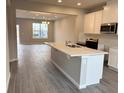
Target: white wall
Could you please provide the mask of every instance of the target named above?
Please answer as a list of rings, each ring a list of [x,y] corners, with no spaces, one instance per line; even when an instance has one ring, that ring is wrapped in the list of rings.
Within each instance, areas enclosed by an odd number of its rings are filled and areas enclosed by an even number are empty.
[[[78,41],[79,33],[80,32],[83,30],[83,13],[81,10],[81,12],[76,15],[78,16],[69,16],[65,18],[55,21],[55,27],[54,25],[55,31],[55,40],[54,38],[55,42],[64,42],[68,40],[72,41],[73,42],[77,42]]]
[[[55,31],[55,39],[54,37],[55,42],[64,42],[68,40],[69,40],[73,42],[77,42],[78,41],[79,33],[79,32],[83,30],[83,15],[84,15],[82,11],[75,16],[69,16],[65,18],[58,20],[55,21],[55,27],[54,25]]]
[[[9,65],[10,67],[9,62],[9,50],[8,37],[8,29],[7,27],[6,38],[6,87],[8,90],[8,86],[10,77],[10,68]]]
[[[9,47],[10,61],[16,59],[17,59],[17,45],[16,32],[16,17],[15,4],[15,0],[9,0],[9,4],[7,6],[7,18],[8,20],[7,21],[8,25],[7,23],[8,27],[8,41],[9,39],[8,43],[9,41]]]
[[[76,17],[77,16],[68,16],[68,17],[55,21],[54,30],[55,28],[55,39],[54,37],[56,43],[57,42],[64,42],[68,40],[73,41],[71,42],[75,42],[77,39],[77,35],[76,37],[77,32],[75,31],[75,27],[76,23],[75,25]]]
[[[10,67],[9,62],[9,48],[8,35],[8,18],[7,16],[7,20],[6,24],[7,22],[6,27],[6,92],[8,89],[9,82],[10,76],[10,69],[9,65]],[[7,6],[9,6],[9,0],[7,0]]]
[[[84,14],[79,14],[81,15],[73,16],[69,16],[65,18],[55,21],[55,27],[54,25],[55,31],[55,39],[54,37],[56,43],[57,42],[64,42],[68,40],[72,41],[73,42],[77,42],[78,40],[79,32],[82,31],[83,23],[82,25],[83,20],[83,16],[82,15]]]

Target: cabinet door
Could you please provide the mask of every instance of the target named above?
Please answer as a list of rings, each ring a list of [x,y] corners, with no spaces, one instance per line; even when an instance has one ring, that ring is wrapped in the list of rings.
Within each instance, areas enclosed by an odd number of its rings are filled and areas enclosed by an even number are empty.
[[[117,50],[110,49],[109,54],[109,60],[108,65],[117,69],[118,67],[118,55]]]
[[[103,23],[107,23],[118,22],[118,0],[111,0],[107,2],[107,6],[104,7],[103,14]]]
[[[100,34],[100,29],[102,22],[102,10],[100,11],[95,12],[95,16],[94,25],[94,34]]]
[[[94,23],[95,13],[90,13],[85,15],[84,26],[84,33],[93,33],[94,31]]]

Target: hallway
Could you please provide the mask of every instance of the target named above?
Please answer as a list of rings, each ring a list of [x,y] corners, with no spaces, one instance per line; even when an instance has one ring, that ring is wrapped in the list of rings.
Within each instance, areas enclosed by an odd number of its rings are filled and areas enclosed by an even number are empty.
[[[118,89],[118,77],[117,72],[112,71],[105,67],[104,69],[103,78],[100,84],[89,86],[85,89],[79,90],[58,70],[51,62],[50,55],[50,47],[49,47],[46,45],[19,45],[18,52],[18,62],[15,62],[11,63],[11,75],[10,82],[9,86],[8,93],[117,93]]]

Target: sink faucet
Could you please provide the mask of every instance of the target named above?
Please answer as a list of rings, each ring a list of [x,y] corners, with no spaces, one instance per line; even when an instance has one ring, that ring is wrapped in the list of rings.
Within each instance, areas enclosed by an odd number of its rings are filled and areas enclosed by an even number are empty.
[[[71,41],[65,41],[65,45],[68,46],[66,45],[71,44]]]

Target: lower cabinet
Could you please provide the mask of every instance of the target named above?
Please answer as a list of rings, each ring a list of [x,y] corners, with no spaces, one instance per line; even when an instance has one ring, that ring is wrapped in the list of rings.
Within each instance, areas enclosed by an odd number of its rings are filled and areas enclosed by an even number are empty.
[[[102,79],[103,69],[103,64],[104,54],[99,55],[95,55],[87,56],[89,55],[79,56],[74,56],[72,57],[54,48],[51,48],[51,56],[52,62],[66,77],[79,89],[85,88],[89,85],[93,85],[94,84],[100,83],[100,79]]]
[[[117,70],[118,68],[118,53],[117,49],[111,48],[110,47],[109,54],[109,58],[108,63],[109,67],[113,69],[113,70]]]

